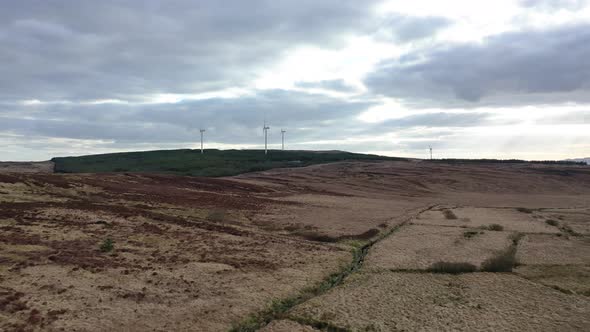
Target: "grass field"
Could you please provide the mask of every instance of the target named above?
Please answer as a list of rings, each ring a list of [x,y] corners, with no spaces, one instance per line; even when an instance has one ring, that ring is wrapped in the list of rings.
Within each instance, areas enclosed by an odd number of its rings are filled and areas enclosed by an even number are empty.
[[[414,161],[350,161],[251,173],[226,178],[192,177],[150,173],[53,174],[49,172],[0,172],[0,331],[83,331],[96,329],[118,331],[399,331],[427,330],[432,331],[590,331],[590,235],[590,168],[569,165],[451,164]],[[142,153],[88,157],[125,164],[118,158]],[[169,155],[181,152],[159,152],[160,163]],[[194,158],[206,157],[183,152]]]
[[[203,155],[199,150],[182,149],[184,150],[168,150],[106,154],[75,157],[63,157],[51,159],[55,164],[55,171],[59,173],[97,173],[120,172],[152,172],[184,175],[213,177],[237,175],[243,173],[285,167],[295,167],[347,160],[403,160],[403,158],[397,158],[337,151],[281,151],[271,150],[267,156],[263,150],[225,150],[207,149]]]

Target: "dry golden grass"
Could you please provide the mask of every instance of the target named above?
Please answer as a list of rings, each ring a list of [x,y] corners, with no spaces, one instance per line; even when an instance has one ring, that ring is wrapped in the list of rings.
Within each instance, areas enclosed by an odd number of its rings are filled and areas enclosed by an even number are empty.
[[[483,261],[494,256],[497,251],[503,250],[511,245],[510,232],[497,232],[477,230],[477,235],[470,237],[465,237],[465,228],[419,225],[407,225],[373,247],[366,259],[366,268],[371,269],[403,270],[422,269],[428,269],[436,262],[461,263],[468,263],[479,267]]]
[[[533,214],[523,213],[511,208],[485,208],[464,207],[452,209],[453,213],[457,216],[457,219],[448,219],[439,211],[429,211],[423,214],[414,222],[418,224],[480,228],[489,228],[491,224],[495,227],[508,231],[539,233],[559,233],[560,231],[556,228],[546,224],[542,218],[538,218]]]
[[[318,282],[352,258],[348,247],[311,242],[266,231],[244,221],[244,216],[252,216],[253,212],[235,207],[217,219],[219,208],[196,207],[159,201],[168,197],[149,196],[149,202],[133,201],[127,191],[89,190],[89,186],[79,184],[80,176],[55,176],[47,178],[58,185],[48,185],[39,177],[17,183],[1,183],[10,194],[0,195],[0,304],[0,330],[92,330],[96,327],[111,330],[182,330],[225,331],[234,323],[265,306],[273,299],[289,296]],[[114,176],[116,184],[123,188],[142,185],[143,179]],[[113,248],[100,251],[106,239],[113,239]],[[176,190],[173,184],[166,184],[161,190]],[[94,176],[87,176],[83,181],[95,181]],[[229,195],[223,203],[231,203]]]
[[[290,315],[303,319],[323,321],[335,326],[355,331],[366,331],[369,327],[374,331],[494,331],[506,330],[535,331],[584,331],[590,329],[590,320],[587,315],[590,310],[590,298],[583,296],[567,295],[547,287],[539,285],[510,274],[486,273],[472,273],[457,275],[439,274],[386,272],[358,274],[348,280],[345,284],[320,297],[311,300],[295,308]]]
[[[511,231],[548,234],[561,232],[557,227],[546,224],[547,214],[576,231],[585,227],[587,209],[568,207],[588,204],[590,172],[583,168],[568,169],[569,176],[560,176],[559,167],[498,165],[450,165],[412,161],[375,163],[348,162],[304,168],[275,170],[223,179],[213,179],[151,174],[88,174],[82,175],[0,174],[0,330],[116,330],[225,331],[266,308],[275,300],[293,299],[305,289],[327,278],[320,289],[328,291],[291,312],[297,317],[273,316],[279,320],[268,327],[277,330],[311,330],[307,322],[326,329],[391,330],[395,328],[410,330],[588,330],[588,320],[580,316],[588,311],[588,298],[556,291],[555,286],[582,292],[586,278],[587,237],[568,237],[573,247],[541,238],[522,245],[524,258],[533,264],[560,260],[580,265],[546,269],[540,266],[520,266],[516,274],[467,273],[462,275],[430,274],[423,271],[437,262],[480,264],[512,244]],[[369,249],[361,274],[354,273],[339,287],[340,275],[331,274],[363,263],[360,248],[431,206],[435,207],[412,222],[424,225],[406,225]],[[383,273],[385,269],[421,269],[420,273]],[[501,233],[476,228],[496,223],[505,229]],[[113,239],[113,249],[102,253],[100,246],[107,239]],[[535,209],[530,214],[516,211],[519,206]],[[305,316],[296,314],[305,306]],[[277,301],[288,308],[289,301]],[[353,265],[351,249],[356,248]]]
[[[558,223],[560,227],[566,227],[570,229],[574,232],[581,235],[590,235],[590,209],[582,208],[568,208],[566,209],[544,209],[538,213],[541,216],[548,220],[553,220]]]
[[[557,289],[567,293],[584,294],[582,295],[590,296],[590,266],[584,265],[529,265],[525,266],[520,266],[515,269],[516,273],[528,279]]]
[[[583,265],[590,265],[590,238],[586,237],[561,236],[542,234],[527,234],[520,242],[516,256],[519,263],[530,265],[570,265],[574,264]]]

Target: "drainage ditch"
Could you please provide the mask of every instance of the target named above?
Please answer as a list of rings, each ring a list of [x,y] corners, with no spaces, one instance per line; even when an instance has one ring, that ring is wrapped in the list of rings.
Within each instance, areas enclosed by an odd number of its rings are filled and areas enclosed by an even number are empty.
[[[307,288],[302,291],[298,295],[282,299],[274,300],[267,309],[255,314],[253,314],[237,325],[230,329],[230,332],[248,332],[255,331],[267,325],[274,320],[285,318],[287,311],[294,307],[322,294],[339,285],[349,276],[361,268],[368,253],[371,247],[394,233],[410,221],[414,217],[437,206],[438,205],[432,205],[408,216],[400,223],[382,234],[359,247],[353,249],[353,260],[339,271],[330,275],[316,286]],[[300,322],[323,330],[339,332],[347,331],[323,322],[309,322]]]

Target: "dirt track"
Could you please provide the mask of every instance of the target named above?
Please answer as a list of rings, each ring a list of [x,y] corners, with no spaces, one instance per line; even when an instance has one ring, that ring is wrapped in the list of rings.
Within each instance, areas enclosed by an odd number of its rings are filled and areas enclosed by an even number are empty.
[[[0,174],[0,329],[11,330],[151,330],[223,331],[244,321],[248,315],[263,310],[273,299],[289,297],[319,282],[351,261],[351,249],[390,230],[415,213],[412,220],[371,248],[368,260],[359,274],[383,273],[369,269],[372,261],[387,269],[423,269],[438,259],[468,261],[480,264],[492,253],[511,243],[486,230],[483,236],[464,239],[464,231],[496,223],[503,225],[507,237],[511,232],[532,233],[520,241],[518,254],[526,264],[505,280],[523,280],[536,286],[523,289],[523,302],[527,291],[544,290],[537,296],[560,307],[569,300],[579,303],[577,308],[588,308],[588,296],[572,294],[590,292],[588,274],[551,271],[551,278],[543,276],[555,259],[534,241],[538,236],[552,238],[550,253],[564,253],[574,271],[584,271],[587,266],[588,237],[578,230],[588,230],[590,201],[590,167],[507,165],[452,165],[411,162],[348,162],[294,169],[280,169],[223,179],[213,179],[141,174],[72,175],[7,173]],[[354,276],[324,295],[297,306],[267,328],[275,332],[300,326],[302,331],[314,329],[304,320],[314,305],[312,319],[342,328],[362,328],[355,315],[339,316],[351,287],[366,287]],[[359,292],[358,313],[381,306],[378,310],[395,311],[401,304],[396,301],[374,303],[372,292]],[[423,240],[419,232],[413,242],[413,229],[422,228],[439,242],[427,252],[412,244]],[[440,327],[438,319],[408,315],[406,327],[425,326]],[[472,311],[449,310],[461,314],[453,328],[471,330]],[[473,276],[433,276],[434,280],[469,280],[474,286],[486,282]],[[439,211],[416,212],[433,205],[454,211],[458,219],[450,221]],[[588,321],[574,312],[570,329],[585,328]],[[390,322],[375,316],[373,324],[376,330],[388,330]],[[107,239],[113,239],[114,250],[102,253],[98,248]],[[516,313],[503,309],[493,314],[511,321]],[[462,248],[476,248],[483,256],[462,255]],[[559,307],[548,322],[559,328]],[[332,293],[345,301],[326,307]],[[393,284],[402,278],[389,271],[378,278],[390,275]],[[452,257],[435,254],[455,247]],[[550,217],[559,220],[557,227],[545,223]],[[536,324],[521,324],[524,330],[536,328]],[[489,284],[482,296],[495,291]]]

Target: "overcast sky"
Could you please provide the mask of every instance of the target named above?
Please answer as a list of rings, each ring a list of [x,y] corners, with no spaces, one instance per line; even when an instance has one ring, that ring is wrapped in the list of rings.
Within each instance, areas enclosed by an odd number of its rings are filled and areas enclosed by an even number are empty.
[[[365,0],[208,0],[158,1],[0,0],[0,160],[44,160],[57,156],[153,149],[197,148],[200,128],[204,128],[207,148],[262,148],[263,140],[262,126],[265,119],[270,127],[271,147],[280,148],[280,128],[287,130],[286,141],[288,149],[334,149],[425,158],[431,145],[436,157],[554,159],[590,156],[590,0],[496,0],[492,1],[454,0],[371,1]]]

